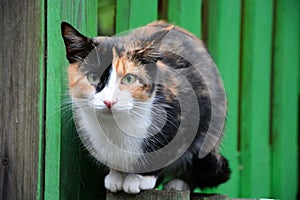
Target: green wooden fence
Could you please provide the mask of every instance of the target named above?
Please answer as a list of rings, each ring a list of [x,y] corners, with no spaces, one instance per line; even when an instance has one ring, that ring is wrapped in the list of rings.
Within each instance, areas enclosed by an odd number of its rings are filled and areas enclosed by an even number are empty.
[[[300,58],[300,0],[117,0],[112,2],[115,9],[115,29],[116,33],[144,25],[158,19],[163,19],[186,28],[200,38],[204,40],[222,75],[227,93],[229,106],[225,137],[222,146],[222,152],[229,160],[233,173],[230,181],[216,189],[205,191],[227,194],[231,197],[260,197],[279,198],[289,200],[297,199],[299,159],[298,121]],[[102,16],[97,10],[97,0],[82,1],[70,0],[44,0],[10,1],[6,0],[1,5],[1,40],[6,41],[14,41],[17,37],[19,42],[10,44],[1,42],[1,62],[0,84],[1,88],[6,88],[4,79],[11,83],[1,100],[0,113],[1,126],[0,141],[0,199],[99,199],[105,198],[105,191],[103,185],[103,170],[88,155],[81,144],[71,119],[71,113],[63,102],[69,97],[66,87],[66,72],[68,64],[65,55],[64,45],[60,35],[60,21],[68,21],[85,34],[91,36],[97,36],[97,18]],[[25,99],[29,106],[27,110],[17,109],[9,94],[9,88],[17,88],[22,86],[27,91],[35,91],[25,96],[24,91],[14,90],[20,99],[18,103]],[[17,70],[18,77],[36,78],[34,83],[20,84],[14,75],[13,69],[21,65],[12,58],[17,58],[27,66],[33,66],[35,70],[29,75],[24,67]],[[22,120],[31,119],[28,123],[33,125],[11,124],[11,118],[15,120],[21,114]],[[30,52],[30,55],[21,53],[14,48]],[[13,142],[21,140],[27,141],[25,145],[20,142]],[[16,21],[10,13],[15,13]],[[12,72],[4,67],[11,67]],[[29,158],[31,165],[25,161]],[[33,27],[30,31],[26,26]],[[6,113],[12,113],[10,118]],[[33,113],[38,117],[32,118]],[[32,97],[27,100],[28,95]],[[27,135],[22,134],[27,131]]]

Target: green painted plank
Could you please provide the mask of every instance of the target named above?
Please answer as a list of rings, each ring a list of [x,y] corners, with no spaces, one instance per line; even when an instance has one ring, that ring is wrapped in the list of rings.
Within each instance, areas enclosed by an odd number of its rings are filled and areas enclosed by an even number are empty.
[[[44,193],[45,199],[59,200],[60,170],[60,148],[61,122],[60,124],[61,116],[60,106],[61,98],[61,66],[63,66],[62,60],[63,52],[61,49],[63,48],[59,41],[60,36],[59,31],[59,23],[62,10],[60,9],[50,9],[53,8],[60,8],[59,1],[51,1],[47,3],[47,30],[46,28],[47,34],[46,42],[48,42],[47,47],[47,52],[46,85],[46,129],[45,138],[46,142],[45,153],[45,191]],[[52,30],[54,27],[56,31]]]
[[[63,125],[62,127],[61,146],[60,177],[60,199],[93,199],[104,195],[103,178],[103,174],[96,164],[90,157],[88,152],[85,151],[79,139],[72,120],[72,114],[69,109],[69,107],[63,109],[61,122]],[[97,0],[92,0],[94,1],[82,2],[74,1],[70,4],[62,6],[64,7],[69,5],[69,14],[63,14],[62,18],[68,21],[72,24],[82,33],[90,37],[97,35]],[[62,88],[63,94],[67,94],[62,99],[63,101],[68,99],[66,81],[63,81]],[[65,73],[67,67],[61,66],[64,71],[64,77],[67,77]],[[66,59],[64,56],[64,62]]]
[[[239,62],[240,44],[241,4],[241,0],[232,0],[229,4],[228,1],[210,0],[208,3],[208,31],[207,42],[208,48],[219,69],[224,82],[228,101],[228,112],[224,138],[221,147],[223,155],[228,158],[232,171],[232,175],[230,180],[226,184],[222,185],[218,188],[217,192],[227,194],[231,197],[239,197],[239,176],[240,172],[238,146],[238,116],[239,94]]]
[[[169,0],[168,5],[168,22],[176,24],[188,30],[199,38],[201,38],[201,11],[202,0]]]
[[[120,33],[129,29],[129,22],[130,4],[130,0],[117,0],[116,3],[116,33]]]
[[[241,160],[243,168],[241,178],[242,182],[241,186],[242,190],[241,197],[249,197],[253,198],[266,197],[270,196],[270,182],[271,178],[270,169],[270,146],[269,142],[270,126],[270,96],[271,66],[272,46],[273,0],[245,0],[243,6],[243,21],[242,44],[242,62],[241,93],[240,112],[241,156]]]
[[[44,198],[44,181],[45,173],[44,175],[45,150],[45,146],[44,142],[45,138],[45,129],[44,131],[45,123],[45,90],[45,52],[45,18],[45,4],[44,0],[40,0],[40,7],[41,13],[40,20],[41,24],[40,31],[41,44],[40,49],[41,49],[40,64],[40,72],[39,103],[38,102],[39,110],[39,116],[40,114],[39,121],[39,152],[38,171],[37,190],[36,199],[39,200],[43,200]]]
[[[299,20],[300,2],[297,0],[276,0],[275,30],[273,66],[273,80],[272,125],[272,146],[273,150],[272,165],[272,194],[274,198],[278,198],[286,200],[297,199],[297,180],[298,176],[297,171],[297,161],[299,150],[297,146],[298,116],[298,83],[299,79],[298,75],[299,65],[299,57],[300,53],[299,46],[299,30],[300,18]]]
[[[130,0],[130,10],[129,27],[130,29],[146,25],[147,24],[156,20],[157,20],[158,12],[158,1],[156,0],[142,0],[144,1],[138,0]]]
[[[135,28],[146,25],[147,24],[156,20],[157,20],[158,12],[158,1],[156,0],[142,0],[144,1],[138,0],[117,0],[116,3],[116,33],[119,33],[130,29]]]
[[[80,183],[81,173],[80,169],[82,164],[81,157],[82,157],[80,144],[74,129],[67,129],[66,126],[71,119],[70,113],[65,116],[61,110],[63,106],[62,103],[68,96],[66,85],[67,77],[66,73],[68,64],[65,55],[65,48],[61,37],[60,26],[61,21],[65,20],[71,23],[84,33],[88,35],[96,35],[97,19],[97,0],[87,2],[71,0],[66,1],[60,0],[47,1],[47,42],[46,97],[46,129],[45,170],[45,199],[80,199],[82,183]]]

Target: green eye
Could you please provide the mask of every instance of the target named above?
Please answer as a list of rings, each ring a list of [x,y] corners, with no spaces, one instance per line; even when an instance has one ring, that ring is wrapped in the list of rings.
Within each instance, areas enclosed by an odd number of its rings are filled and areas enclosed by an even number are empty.
[[[94,74],[88,74],[87,77],[88,81],[92,84],[98,84],[100,81],[100,77],[98,75]]]
[[[121,81],[122,84],[127,85],[134,83],[136,80],[137,79],[135,75],[129,74],[125,76],[124,76]]]

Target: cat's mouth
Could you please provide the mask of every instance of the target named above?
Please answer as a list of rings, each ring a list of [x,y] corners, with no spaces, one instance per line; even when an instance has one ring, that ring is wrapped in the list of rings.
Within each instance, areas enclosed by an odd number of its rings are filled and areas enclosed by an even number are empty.
[[[123,117],[121,116],[128,115],[130,111],[130,109],[126,108],[120,108],[122,107],[114,108],[115,107],[110,108],[99,106],[92,106],[93,110],[94,109],[98,116],[102,116],[102,117],[111,119],[116,118]]]

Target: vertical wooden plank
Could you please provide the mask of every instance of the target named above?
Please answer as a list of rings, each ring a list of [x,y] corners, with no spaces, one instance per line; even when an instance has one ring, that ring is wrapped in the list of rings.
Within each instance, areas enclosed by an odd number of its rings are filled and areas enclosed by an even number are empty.
[[[201,38],[201,10],[202,0],[169,0],[168,5],[168,21],[172,23],[176,24],[188,30],[199,38]]]
[[[139,0],[117,0],[116,11],[116,33],[117,33],[142,26],[143,26],[151,22],[156,20],[158,15],[158,1],[156,0],[141,1]]]
[[[46,142],[45,155],[45,191],[44,195],[45,199],[59,199],[59,195],[60,175],[60,157],[61,137],[61,113],[60,106],[61,98],[62,78],[61,74],[62,70],[62,66],[67,65],[63,60],[63,47],[59,40],[60,36],[59,31],[59,23],[61,19],[61,8],[59,1],[46,1],[46,35],[46,45],[47,50],[46,71],[46,131],[45,138]],[[56,9],[50,9],[52,8],[58,8]]]
[[[229,4],[228,1],[211,0],[206,3],[208,3],[208,37],[206,35],[208,48],[219,69],[224,82],[228,101],[228,112],[227,119],[223,141],[221,147],[223,155],[228,158],[232,171],[231,179],[226,183],[218,188],[217,192],[227,194],[233,197],[239,197],[239,168],[238,137],[238,116],[239,94],[239,66],[240,58],[239,60],[240,44],[241,4],[241,0],[232,0]]]
[[[41,14],[40,19],[41,23],[40,26],[41,50],[40,49],[41,55],[39,61],[40,66],[40,70],[39,101],[39,114],[40,112],[39,121],[39,143],[38,164],[38,171],[37,190],[36,199],[39,200],[43,200],[44,198],[44,189],[45,167],[45,110],[45,98],[46,100],[45,93],[45,88],[46,82],[45,78],[46,62],[45,39],[46,41],[45,34],[45,0],[41,0],[40,3]]]
[[[71,113],[60,110],[66,107],[63,102],[68,96],[66,85],[67,77],[66,73],[68,64],[65,55],[65,48],[61,37],[60,24],[63,20],[67,21],[75,26],[83,33],[90,36],[96,36],[97,18],[97,0],[87,1],[89,2],[70,0],[65,1],[60,0],[47,1],[47,60],[46,113],[46,140],[45,179],[45,199],[82,199],[81,195],[87,194],[94,195],[95,191],[91,191],[96,184],[88,182],[92,180],[84,173],[88,165],[91,166],[91,161],[86,159],[87,155],[81,152],[82,148],[75,129],[72,125]],[[99,178],[99,183],[101,183],[101,179],[97,174],[93,165],[89,170],[94,173],[93,178]],[[90,190],[86,191],[89,186]]]
[[[68,108],[62,108],[62,128],[61,145],[60,178],[60,199],[91,199],[100,198],[105,196],[105,192],[103,184],[103,171],[84,148],[78,136],[72,120],[72,114]],[[96,36],[97,32],[97,0],[90,1],[70,1],[72,2],[66,5],[64,0],[63,2],[62,8],[69,6],[69,13],[63,13],[62,20],[67,20],[73,25],[82,33],[90,37]],[[69,100],[66,88],[66,75],[64,75],[65,79],[63,81],[63,92],[62,101]],[[62,66],[65,74],[66,67]],[[64,57],[64,61],[66,61],[66,57]]]
[[[38,173],[39,165],[40,142],[42,137],[42,123],[43,111],[42,107],[43,101],[42,92],[43,85],[41,76],[43,75],[43,64],[41,61],[43,57],[43,1],[39,1],[29,0],[25,1],[9,0],[1,1],[0,12],[0,22],[1,26],[0,33],[1,40],[0,45],[0,85],[1,89],[0,114],[0,199],[35,199],[42,188],[38,186],[39,178],[41,178]]]
[[[243,24],[242,41],[241,92],[240,113],[241,155],[241,163],[243,167],[241,179],[241,184],[242,192],[241,197],[266,197],[270,196],[270,183],[271,179],[270,168],[270,146],[269,142],[270,124],[270,95],[271,67],[272,45],[272,28],[273,4],[272,0],[267,0],[263,1],[259,0],[248,0],[243,2]]]
[[[299,65],[299,23],[300,25],[299,14],[300,2],[297,0],[276,0],[275,13],[275,30],[273,66],[273,80],[272,125],[272,148],[273,152],[272,163],[272,194],[274,198],[287,199],[297,199],[297,157],[299,150],[297,146],[298,108],[298,83],[299,79],[298,75]]]
[[[116,0],[116,23],[115,21],[116,27],[116,33],[120,33],[129,29],[129,22],[130,4],[130,0]]]
[[[131,29],[146,25],[147,24],[151,22],[156,20],[158,15],[158,1],[156,0],[149,0],[145,1],[137,0],[130,0],[130,11],[129,28]]]

